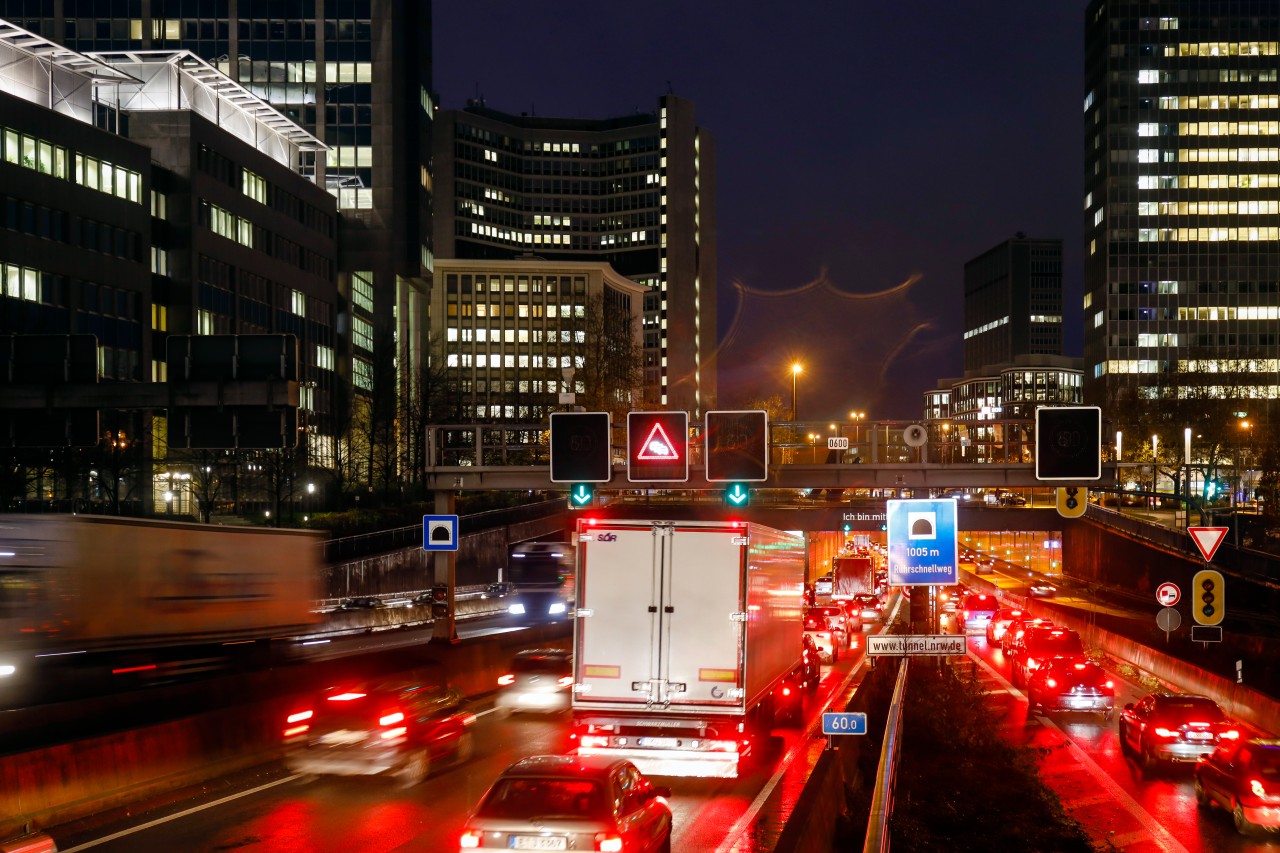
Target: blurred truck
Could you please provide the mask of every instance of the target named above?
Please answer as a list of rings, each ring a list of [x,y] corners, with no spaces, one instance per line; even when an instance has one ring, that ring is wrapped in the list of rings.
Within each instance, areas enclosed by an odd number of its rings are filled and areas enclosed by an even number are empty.
[[[832,561],[832,598],[843,601],[852,600],[855,596],[863,594],[869,595],[875,592],[874,564],[871,556],[867,555],[835,556]]]
[[[579,519],[578,561],[572,698],[573,736],[580,755],[603,754],[628,758],[647,774],[736,777],[741,763],[766,742],[776,718],[791,714],[782,703],[802,666],[805,548],[799,536],[748,522],[681,522]]]
[[[534,623],[564,620],[568,618],[574,595],[574,574],[576,562],[576,549],[572,543],[559,541],[529,541],[510,545],[507,565],[502,581],[506,586],[506,602],[509,619],[521,623]]]
[[[78,515],[0,515],[0,673],[19,681],[23,662],[91,661],[120,675],[133,670],[152,671],[179,656],[159,654],[155,650],[241,646],[301,632],[321,618],[312,611],[319,593],[322,533],[296,530],[214,526],[189,523]]]

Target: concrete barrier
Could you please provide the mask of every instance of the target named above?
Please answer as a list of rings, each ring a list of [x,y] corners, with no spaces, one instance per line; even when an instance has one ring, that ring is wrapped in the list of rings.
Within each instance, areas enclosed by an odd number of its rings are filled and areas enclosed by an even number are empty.
[[[290,710],[288,698],[187,717],[162,724],[63,744],[43,750],[0,756],[0,839],[33,829],[40,830],[248,768],[281,760],[280,722]],[[546,626],[441,648],[438,656],[451,682],[471,698],[494,691],[515,650],[532,647],[570,647],[564,626]]]

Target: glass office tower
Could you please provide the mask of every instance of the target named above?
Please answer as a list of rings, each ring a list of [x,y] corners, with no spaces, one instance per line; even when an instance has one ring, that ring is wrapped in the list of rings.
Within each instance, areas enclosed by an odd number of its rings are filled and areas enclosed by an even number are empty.
[[[1118,412],[1132,399],[1232,398],[1254,416],[1269,409],[1280,392],[1276,372],[1280,362],[1280,36],[1280,4],[1272,0],[1219,0],[1213,3],[1094,0],[1087,9],[1084,109],[1085,140],[1084,357],[1086,402]]]
[[[328,150],[305,153],[301,169],[339,198],[339,369],[361,393],[394,384],[403,399],[423,356],[428,285],[432,261],[430,221],[430,138],[434,105],[431,86],[431,0],[101,0],[0,0],[0,17],[81,52],[190,49],[319,138]]]

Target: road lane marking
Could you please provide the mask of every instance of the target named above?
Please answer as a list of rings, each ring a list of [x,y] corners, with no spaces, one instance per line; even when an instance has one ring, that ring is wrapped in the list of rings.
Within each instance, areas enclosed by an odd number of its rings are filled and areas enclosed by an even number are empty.
[[[1065,742],[1071,754],[1107,793],[1139,822],[1150,835],[1152,841],[1168,853],[1189,853],[1188,849],[1182,845],[1117,782],[1113,779],[1051,719],[1045,716],[1037,716],[1039,722],[1059,734]],[[971,655],[981,666],[1002,683],[1007,683],[1001,674],[978,655]],[[1019,692],[1010,685],[1010,692]]]
[[[772,793],[801,751],[808,748],[810,725],[806,727],[782,761],[778,769],[762,789],[748,808],[728,832],[725,839],[717,849],[715,853],[726,853],[735,848],[742,836],[752,824]],[[868,657],[864,657],[851,671],[838,691],[833,692],[833,696],[842,694],[851,682],[866,665]]]
[[[212,808],[235,800],[303,777],[303,774],[294,774],[287,777],[221,798],[221,799],[194,807],[90,841],[62,851],[60,853],[77,853],[126,836]]]

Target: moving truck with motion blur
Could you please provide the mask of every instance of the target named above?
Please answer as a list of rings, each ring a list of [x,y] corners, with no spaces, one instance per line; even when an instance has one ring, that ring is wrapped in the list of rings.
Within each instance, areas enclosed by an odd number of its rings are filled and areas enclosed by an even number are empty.
[[[749,522],[587,519],[579,519],[572,697],[572,732],[579,754],[604,754],[628,758],[648,774],[736,777],[743,761],[765,746],[787,684],[802,662],[805,547],[800,536]]]
[[[868,555],[852,555],[848,556],[837,556],[832,559],[832,598],[838,600],[849,600],[860,594],[873,594],[875,589],[874,566],[872,557]]]
[[[38,662],[52,675],[54,664],[75,665],[74,678],[82,681],[101,671],[115,677],[167,677],[194,661],[206,669],[222,665],[221,658],[267,652],[272,639],[302,632],[321,619],[313,610],[319,595],[322,532],[242,527],[84,515],[1,515],[0,520],[0,676],[0,699]]]

